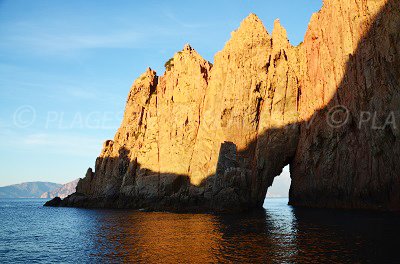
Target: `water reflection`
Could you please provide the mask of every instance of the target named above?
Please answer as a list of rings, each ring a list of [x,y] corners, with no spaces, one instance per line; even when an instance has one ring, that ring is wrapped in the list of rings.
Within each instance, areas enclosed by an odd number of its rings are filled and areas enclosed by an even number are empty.
[[[237,262],[276,262],[281,263],[292,259],[293,256],[296,255],[297,249],[295,242],[296,233],[293,227],[293,215],[290,210],[282,209],[284,210],[263,210],[244,215],[234,216],[218,216],[219,230],[222,234],[223,239],[220,242],[220,250],[216,253],[219,262],[224,262],[228,261]]]
[[[109,210],[89,210],[73,208],[51,208],[42,206],[43,200],[0,200],[0,221],[2,225],[0,232],[0,239],[3,243],[0,248],[0,263],[48,262],[53,263],[110,263],[133,262],[186,262],[203,263],[217,262],[318,263],[400,263],[398,255],[398,239],[400,235],[400,216],[391,214],[302,209],[289,207],[286,199],[268,199],[264,207],[268,209],[239,215],[180,214]]]
[[[98,241],[97,246],[100,247],[107,245],[108,249],[108,253],[104,255],[104,249],[97,250],[98,254],[103,257],[108,261],[112,260],[116,257],[124,261],[129,261],[158,262],[162,261],[167,263],[180,261],[184,262],[205,261],[211,261],[215,260],[214,252],[219,248],[219,242],[222,239],[215,216],[203,214],[172,214],[168,213],[124,212],[119,211],[117,212],[103,212],[106,214],[99,234],[107,234]]]
[[[185,214],[157,213],[125,211],[97,211],[101,216],[96,225],[98,229],[92,234],[95,241],[95,253],[91,255],[104,261],[183,262],[276,262],[280,263],[329,262],[356,262],[395,261],[397,257],[394,239],[400,235],[398,224],[399,217],[395,215],[389,215],[319,210],[296,209],[286,205],[286,200],[272,199],[267,203],[268,209],[239,215]]]
[[[337,211],[333,210],[311,209],[294,208],[293,212],[296,219],[296,224],[297,234],[296,241],[299,251],[296,257],[296,261],[303,262],[306,260],[318,258],[322,262],[329,261],[345,263],[362,263],[366,262],[379,263],[399,263],[400,259],[397,252],[398,248],[398,238],[400,234],[399,219],[399,215],[371,212]]]

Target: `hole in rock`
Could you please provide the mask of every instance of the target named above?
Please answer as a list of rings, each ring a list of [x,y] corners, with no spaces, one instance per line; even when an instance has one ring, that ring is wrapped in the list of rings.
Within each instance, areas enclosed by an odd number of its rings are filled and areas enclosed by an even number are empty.
[[[287,165],[282,171],[282,173],[274,178],[273,185],[268,188],[266,196],[264,203],[264,207],[273,199],[284,199],[286,204],[288,201],[289,192],[291,181],[289,169],[289,165]]]

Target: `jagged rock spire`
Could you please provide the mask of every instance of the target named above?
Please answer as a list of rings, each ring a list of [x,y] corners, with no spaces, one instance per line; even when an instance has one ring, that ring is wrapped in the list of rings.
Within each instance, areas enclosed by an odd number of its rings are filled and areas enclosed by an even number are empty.
[[[232,39],[239,38],[247,37],[248,38],[254,36],[266,36],[270,37],[262,22],[258,17],[258,16],[253,13],[251,13],[242,21],[239,27],[236,31],[232,32]]]
[[[186,43],[184,46],[183,51],[189,51],[193,50],[193,49],[189,43]]]
[[[289,40],[288,39],[286,30],[281,24],[279,19],[276,19],[274,22],[274,26],[272,34],[273,44],[274,49],[276,49],[287,48],[289,44]]]

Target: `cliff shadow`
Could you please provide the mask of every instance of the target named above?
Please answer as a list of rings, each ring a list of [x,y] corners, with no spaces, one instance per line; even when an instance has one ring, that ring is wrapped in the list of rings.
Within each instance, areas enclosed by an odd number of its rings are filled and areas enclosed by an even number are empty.
[[[286,165],[290,165],[291,183],[289,194],[289,203],[293,205],[314,207],[347,208],[389,210],[400,210],[400,180],[398,172],[400,168],[400,53],[400,12],[398,0],[389,0],[376,15],[365,34],[359,40],[354,53],[348,55],[342,78],[333,96],[325,106],[317,110],[308,118],[301,122],[289,124],[282,128],[269,129],[263,133],[242,152],[256,152],[255,157],[252,181],[253,199],[261,206],[268,188],[273,182],[274,177],[280,174]],[[311,89],[311,87],[299,87],[299,97],[302,98],[302,88]],[[324,36],[312,36],[313,41]]]
[[[290,163],[292,180],[289,196],[289,203],[293,205],[314,207],[333,208],[391,210],[400,210],[400,180],[398,172],[400,168],[400,61],[400,9],[398,0],[388,0],[374,18],[364,36],[360,39],[354,53],[348,55],[344,74],[334,95],[325,107],[315,112],[311,118],[301,123],[299,141],[295,155]]]

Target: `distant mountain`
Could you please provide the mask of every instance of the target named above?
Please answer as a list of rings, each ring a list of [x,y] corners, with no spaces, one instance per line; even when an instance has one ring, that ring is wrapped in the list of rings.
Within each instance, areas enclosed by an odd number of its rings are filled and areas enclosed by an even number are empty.
[[[45,192],[39,197],[42,198],[53,198],[57,197],[64,198],[73,193],[76,191],[76,187],[78,183],[79,179],[74,180],[74,181],[67,183],[56,189]]]
[[[60,184],[48,182],[27,182],[19,184],[18,184],[1,187],[0,188],[0,198],[38,198],[45,192],[47,192],[61,187],[62,185]]]

